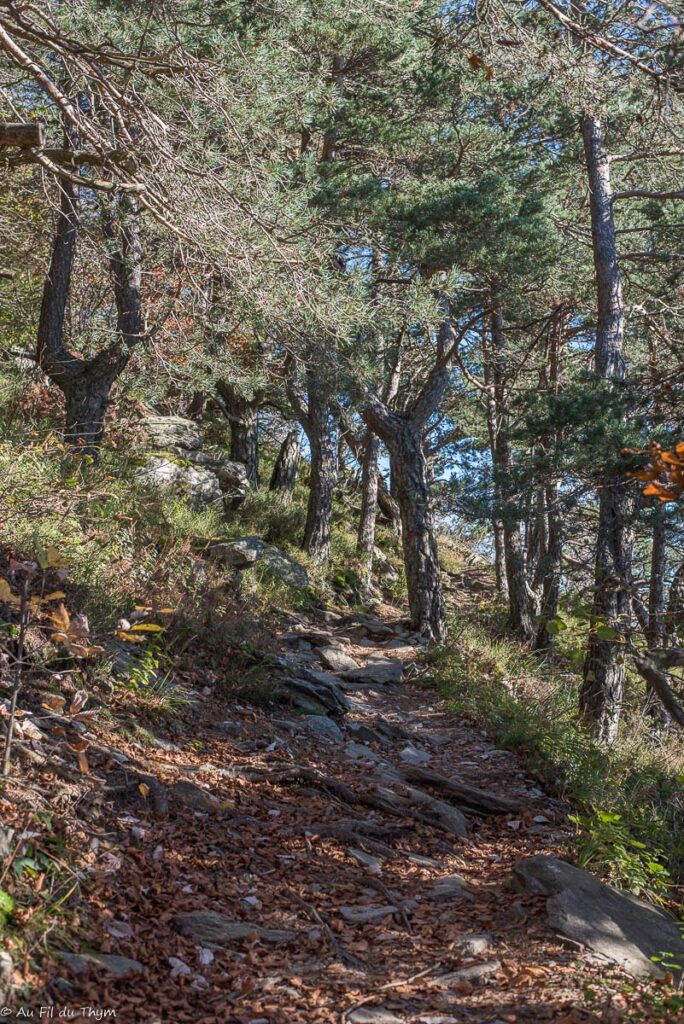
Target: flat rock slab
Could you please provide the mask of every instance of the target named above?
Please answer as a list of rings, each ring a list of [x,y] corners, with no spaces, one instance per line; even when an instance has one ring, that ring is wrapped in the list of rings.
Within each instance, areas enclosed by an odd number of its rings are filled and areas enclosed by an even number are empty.
[[[635,977],[663,977],[665,971],[650,958],[668,952],[671,962],[684,964],[684,940],[675,921],[656,907],[607,885],[591,874],[554,857],[540,855],[522,860],[514,868],[514,880],[518,888],[529,893],[547,896],[547,918],[550,927],[559,934],[614,962]]]
[[[303,715],[300,719],[301,724],[307,731],[324,739],[329,741],[340,742],[344,741],[344,736],[338,725],[331,719],[322,715]]]
[[[405,1024],[406,1018],[397,1015],[391,1010],[381,1007],[360,1007],[347,1015],[346,1020],[351,1024]]]
[[[441,877],[437,880],[430,889],[429,898],[435,901],[446,901],[454,899],[466,898],[471,900],[474,898],[468,891],[468,884],[465,878],[457,874],[452,874]]]
[[[255,937],[263,941],[277,943],[290,941],[296,937],[296,932],[291,931],[266,928],[255,923],[236,921],[221,913],[213,911],[194,911],[175,915],[171,921],[179,933],[203,945],[225,946],[249,937]]]
[[[144,966],[139,962],[123,956],[109,954],[93,953],[76,954],[72,953],[58,953],[59,958],[73,974],[80,975],[91,969],[102,970],[115,977],[121,978],[143,972]]]
[[[348,654],[339,648],[329,645],[318,647],[318,654],[323,664],[334,672],[347,673],[358,669],[358,663]]]
[[[202,812],[212,812],[220,809],[220,802],[217,798],[207,791],[189,781],[181,780],[169,788],[169,795],[172,800],[190,809]]]
[[[360,1007],[347,1015],[346,1020],[351,1024],[405,1024],[407,1018],[399,1016],[392,1011],[382,1007]]]
[[[430,754],[424,750],[415,747],[410,744],[400,751],[399,757],[404,763],[415,766],[427,763],[430,759]]]
[[[369,682],[378,685],[397,683],[402,682],[404,667],[401,659],[381,654],[373,654],[368,659],[367,664],[363,667],[359,667],[355,664],[350,669],[342,668],[338,670],[343,673],[345,677],[351,681]]]
[[[368,906],[341,906],[339,909],[340,914],[345,921],[352,924],[376,924],[383,921],[397,912],[397,908],[392,905],[379,906],[377,905],[370,905]]]

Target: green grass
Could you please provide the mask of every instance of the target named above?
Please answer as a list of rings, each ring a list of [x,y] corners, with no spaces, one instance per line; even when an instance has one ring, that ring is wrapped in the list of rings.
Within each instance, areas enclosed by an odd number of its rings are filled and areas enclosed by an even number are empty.
[[[578,675],[551,670],[512,640],[494,636],[491,629],[462,612],[450,621],[450,643],[434,653],[433,679],[446,697],[451,711],[484,725],[497,745],[520,753],[528,769],[550,790],[570,800],[579,810],[576,847],[580,860],[619,885],[660,899],[667,891],[676,900],[679,884],[684,878],[684,748],[676,735],[663,744],[652,740],[641,718],[628,713],[619,742],[609,750],[596,743],[578,721]],[[675,882],[674,886],[662,868],[666,867]]]

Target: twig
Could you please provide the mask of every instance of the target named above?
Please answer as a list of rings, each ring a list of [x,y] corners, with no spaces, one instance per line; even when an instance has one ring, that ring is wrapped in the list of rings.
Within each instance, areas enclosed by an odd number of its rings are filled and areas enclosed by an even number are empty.
[[[28,619],[28,575],[23,582],[21,597],[19,634],[17,649],[17,657],[14,670],[15,681],[11,696],[9,718],[8,718],[2,767],[2,777],[7,778],[10,768],[12,744],[16,715],[18,696],[23,684],[23,667],[24,645]]]

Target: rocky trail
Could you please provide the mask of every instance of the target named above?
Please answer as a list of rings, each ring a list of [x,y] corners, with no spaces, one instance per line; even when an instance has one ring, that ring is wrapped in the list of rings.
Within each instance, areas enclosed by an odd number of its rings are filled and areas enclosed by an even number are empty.
[[[644,935],[650,918],[656,947],[670,926],[665,918],[554,859],[567,849],[567,808],[544,792],[509,752],[496,749],[474,725],[448,714],[439,696],[426,685],[421,647],[392,608],[384,616],[321,612],[318,617],[291,617],[284,623],[273,665],[279,698],[270,710],[229,704],[207,688],[171,738],[157,737],[152,746],[131,742],[108,746],[103,735],[89,747],[90,776],[64,784],[71,797],[70,838],[80,840],[83,897],[74,920],[81,946],[56,955],[60,940],[51,938],[41,1001],[74,1008],[72,1019],[93,1019],[82,1007],[114,1009],[119,1021],[185,1024],[324,1024],[512,1024],[517,1021],[614,1024],[626,1018],[625,975],[597,953],[628,964],[633,974],[656,973]],[[588,1004],[586,986],[598,982],[596,1003]],[[572,912],[562,917],[569,892]]]

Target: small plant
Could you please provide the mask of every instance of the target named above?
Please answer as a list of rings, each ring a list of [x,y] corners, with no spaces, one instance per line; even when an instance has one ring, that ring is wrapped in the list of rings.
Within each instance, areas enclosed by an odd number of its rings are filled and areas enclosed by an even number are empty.
[[[142,649],[137,663],[128,673],[123,684],[126,689],[133,694],[139,703],[161,714],[169,714],[178,709],[192,703],[191,698],[176,687],[170,670],[163,671],[168,665],[170,660],[157,643],[150,643],[150,645]]]
[[[663,902],[670,882],[670,872],[661,862],[662,851],[653,849],[635,837],[620,813],[596,810],[588,815],[569,815],[570,819],[579,829],[579,838],[577,846],[577,860],[580,867],[596,866],[611,882],[638,895],[643,895],[657,902]]]
[[[5,889],[0,888],[0,934],[11,917],[14,911],[15,905],[13,898]]]

